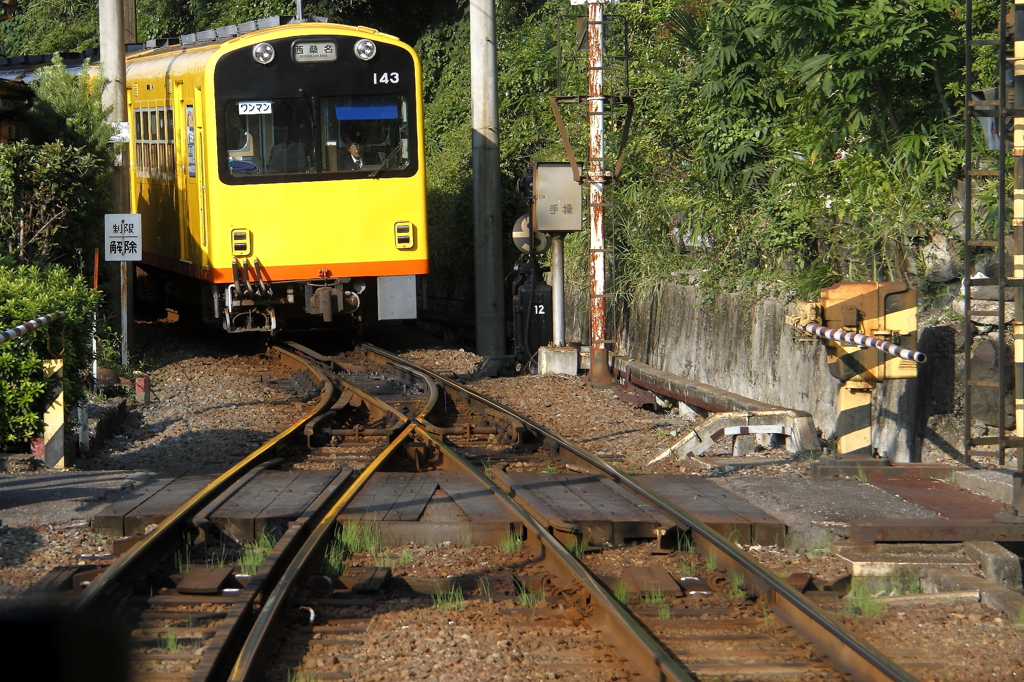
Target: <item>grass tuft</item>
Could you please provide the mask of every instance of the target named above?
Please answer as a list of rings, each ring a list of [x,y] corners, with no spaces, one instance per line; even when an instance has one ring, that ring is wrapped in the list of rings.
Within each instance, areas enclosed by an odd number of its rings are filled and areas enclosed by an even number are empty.
[[[166,633],[161,639],[160,644],[161,647],[167,649],[172,653],[176,653],[180,650],[181,646],[174,630],[169,628]]]
[[[569,552],[576,558],[581,558],[585,553],[589,545],[589,540],[587,536],[579,537],[573,536],[573,537],[566,546]]]
[[[272,549],[275,543],[273,538],[265,532],[262,532],[251,541],[243,544],[242,555],[240,561],[240,567],[243,574],[250,575],[254,575],[258,570]]]
[[[628,589],[625,583],[619,578],[613,586],[613,597],[619,602],[624,605],[628,604],[629,598]]]
[[[335,526],[333,538],[329,544],[323,560],[321,571],[330,576],[336,576],[344,574],[347,567],[347,561],[349,554],[343,539],[343,528],[340,524]]]
[[[884,606],[872,593],[869,585],[864,580],[854,580],[850,591],[844,599],[843,613],[858,614],[870,618],[877,616],[882,610]]]
[[[644,602],[649,607],[660,606],[665,603],[665,596],[663,590],[660,588],[656,588],[646,591],[643,595]]]
[[[513,555],[520,550],[523,544],[523,538],[521,534],[510,531],[499,540],[498,546],[500,551],[507,555]]]
[[[682,560],[677,563],[677,571],[681,577],[697,577],[698,567],[698,563],[695,557],[691,556],[689,558]]]
[[[745,586],[745,579],[742,573],[735,571],[731,571],[729,577],[729,586],[727,591],[727,595],[732,598],[740,597],[745,595],[744,584]]]
[[[467,608],[461,586],[456,583],[446,590],[440,590],[432,595],[432,600],[437,610],[442,612],[453,611],[463,611]]]
[[[368,520],[360,521],[347,522],[343,527],[341,539],[345,547],[352,553],[363,552],[374,554],[380,551],[384,545],[382,531],[379,523],[375,520]]]
[[[705,568],[708,573],[712,573],[716,570],[718,566],[717,557],[713,552],[709,552],[708,556],[705,559]]]
[[[686,532],[677,532],[675,540],[676,542],[676,550],[681,553],[692,554],[695,550],[695,545],[690,535]]]
[[[820,529],[811,539],[810,544],[805,553],[810,557],[817,557],[828,553],[832,538],[831,532],[825,529]]]
[[[672,616],[670,607],[666,604],[658,604],[658,616],[660,620],[671,620]]]
[[[488,602],[493,602],[493,586],[489,576],[481,576],[478,582],[480,593]]]
[[[896,571],[888,579],[889,584],[888,587],[890,595],[917,594],[921,593],[920,577],[913,573],[905,571]]]
[[[516,599],[523,608],[535,608],[540,601],[544,599],[545,595],[543,589],[536,591],[532,591],[524,585],[517,586]]]

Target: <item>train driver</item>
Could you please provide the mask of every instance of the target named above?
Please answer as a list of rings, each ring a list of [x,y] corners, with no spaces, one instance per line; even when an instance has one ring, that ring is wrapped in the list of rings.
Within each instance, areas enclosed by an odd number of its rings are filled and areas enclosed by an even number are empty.
[[[362,145],[354,139],[349,141],[347,148],[348,153],[344,155],[339,164],[339,170],[346,171],[360,170],[363,166],[362,153]]]

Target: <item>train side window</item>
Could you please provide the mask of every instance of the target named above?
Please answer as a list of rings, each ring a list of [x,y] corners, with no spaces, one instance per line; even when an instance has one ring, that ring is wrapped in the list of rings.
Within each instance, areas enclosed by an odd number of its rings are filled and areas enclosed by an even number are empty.
[[[167,163],[167,177],[173,179],[176,175],[176,161],[174,151],[174,136],[173,113],[173,109],[166,109],[166,139]]]
[[[138,176],[143,177],[145,172],[144,145],[142,134],[142,122],[143,116],[141,111],[135,109],[134,113],[135,125],[135,157],[136,167],[135,171]]]

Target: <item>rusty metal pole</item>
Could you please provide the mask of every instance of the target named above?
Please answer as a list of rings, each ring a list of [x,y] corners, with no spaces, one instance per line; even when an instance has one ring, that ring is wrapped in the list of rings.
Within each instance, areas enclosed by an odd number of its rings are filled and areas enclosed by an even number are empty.
[[[588,114],[590,135],[588,169],[588,178],[590,186],[590,214],[591,222],[590,245],[590,272],[591,276],[590,329],[591,365],[588,376],[590,383],[601,385],[615,383],[609,369],[609,360],[607,344],[605,260],[605,190],[606,176],[604,162],[605,151],[604,44],[604,5],[607,0],[588,0],[588,52],[587,56],[588,72]]]

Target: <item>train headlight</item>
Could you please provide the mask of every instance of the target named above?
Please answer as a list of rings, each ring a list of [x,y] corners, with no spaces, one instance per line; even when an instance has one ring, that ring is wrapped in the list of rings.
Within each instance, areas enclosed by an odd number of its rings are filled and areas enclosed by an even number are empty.
[[[271,63],[275,56],[275,50],[269,43],[261,42],[254,46],[252,54],[254,59],[257,63],[265,65]]]
[[[376,54],[377,48],[374,42],[367,39],[361,39],[355,43],[354,49],[354,53],[356,57],[364,61],[370,61]]]

